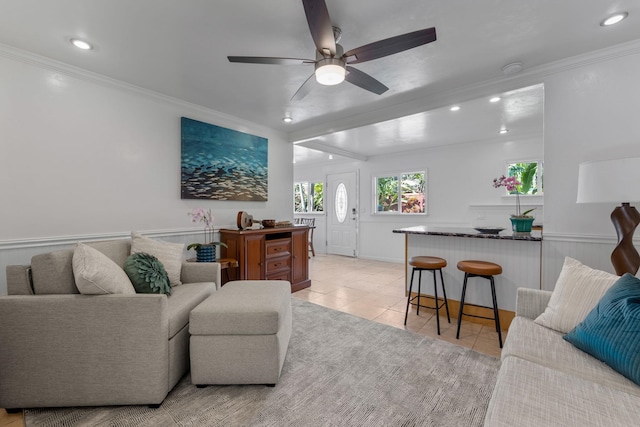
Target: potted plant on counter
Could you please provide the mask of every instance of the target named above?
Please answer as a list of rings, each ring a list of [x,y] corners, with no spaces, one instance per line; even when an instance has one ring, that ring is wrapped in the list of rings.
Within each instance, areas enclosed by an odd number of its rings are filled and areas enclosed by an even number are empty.
[[[530,232],[532,228],[532,224],[534,220],[534,217],[528,214],[534,210],[535,208],[522,212],[521,211],[518,186],[523,185],[514,176],[507,177],[501,174],[501,176],[493,179],[493,184],[494,188],[505,187],[510,194],[516,194],[516,214],[512,214],[510,218],[512,225],[512,232]]]
[[[196,258],[197,262],[212,262],[216,260],[216,245],[220,245],[225,247],[229,247],[225,243],[219,242],[214,242],[213,239],[214,230],[212,225],[213,221],[211,210],[205,210],[201,208],[197,208],[187,214],[192,217],[192,222],[201,222],[205,223],[204,233],[205,237],[205,243],[193,243],[187,246],[187,250],[195,249],[196,253]]]

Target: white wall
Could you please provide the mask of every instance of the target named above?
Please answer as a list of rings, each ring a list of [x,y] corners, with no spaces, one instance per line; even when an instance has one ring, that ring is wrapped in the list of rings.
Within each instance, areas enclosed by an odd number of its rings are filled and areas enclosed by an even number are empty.
[[[514,160],[539,159],[543,156],[542,136],[538,139],[514,140],[508,138],[500,138],[490,142],[473,142],[372,158],[366,161],[347,161],[294,168],[294,179],[302,181],[324,181],[327,174],[355,170],[359,171],[359,230],[358,257],[404,263],[404,235],[393,234],[392,229],[415,225],[450,226],[467,227],[483,225],[510,227],[509,215],[515,212],[515,198],[504,196],[504,190],[492,188],[492,179],[506,172],[507,163]],[[427,215],[387,215],[373,214],[373,178],[380,175],[415,170],[427,170]],[[316,231],[316,240],[323,239],[315,247],[317,251],[325,251],[324,216]],[[534,212],[537,218],[542,218],[543,210],[541,206]]]
[[[2,204],[0,211],[0,269],[9,263],[28,262],[31,252],[49,250],[47,245],[89,236],[125,235],[132,229],[173,235],[172,231],[195,230],[185,213],[194,206],[212,207],[217,226],[234,224],[237,210],[247,210],[256,217],[291,218],[293,207],[291,191],[292,151],[282,135],[225,115],[121,85],[98,77],[38,61],[17,59],[0,51],[0,172]],[[545,193],[543,259],[543,282],[554,283],[565,255],[573,256],[596,268],[613,271],[607,259],[616,236],[608,216],[615,205],[576,205],[577,168],[580,162],[640,155],[640,122],[636,117],[640,107],[640,42],[541,68],[522,78],[522,86],[543,82],[545,86],[545,127],[544,131]],[[500,172],[504,159],[514,159],[521,148],[517,144],[480,150],[469,143],[450,149],[426,150],[421,156],[409,155],[335,164],[295,171],[296,180],[323,178],[329,173],[360,170],[361,211],[360,255],[364,257],[401,261],[404,254],[403,235],[392,235],[391,229],[415,223],[415,219],[371,217],[367,190],[373,173],[425,166],[429,175],[429,213],[423,223],[461,223],[473,225],[480,211],[485,211],[485,223],[502,214],[499,208],[468,207],[476,205],[504,203],[489,181]],[[269,138],[269,202],[188,202],[179,198],[179,119],[182,115]],[[482,164],[483,175],[472,177],[475,192],[454,184],[456,170],[445,167],[450,158],[462,157],[469,168]],[[477,89],[489,93],[505,87],[500,82]],[[4,273],[0,277],[0,294],[5,292]],[[325,238],[316,230],[316,247]],[[510,213],[510,203],[504,213]]]
[[[544,224],[543,259],[543,288],[552,289],[566,255],[571,256],[595,268],[613,272],[609,257],[617,239],[609,216],[616,204],[592,205],[576,205],[578,167],[580,162],[640,156],[640,120],[636,117],[640,107],[640,88],[637,77],[640,73],[640,41],[546,65],[507,82],[486,83],[478,89],[488,93],[522,81],[522,86],[543,82],[545,89],[545,109],[544,140],[545,182],[544,208],[535,211]],[[458,223],[474,225],[483,211],[487,225],[499,215],[505,215],[500,208],[480,205],[502,203],[488,181],[499,173],[504,158],[515,159],[524,147],[516,144],[502,146],[495,144],[489,149],[475,147],[469,144],[427,151],[420,156],[409,154],[391,158],[385,157],[384,161],[353,162],[343,166],[334,166],[295,168],[294,174],[296,181],[312,174],[314,178],[341,168],[360,169],[362,207],[370,211],[367,188],[372,173],[390,170],[405,165],[410,168],[424,164],[429,170],[429,214],[422,223]],[[360,256],[395,261],[402,260],[404,255],[402,235],[392,236],[389,231],[418,221],[398,217],[380,218],[363,213],[361,217]],[[451,159],[460,157],[464,167],[480,170],[471,181],[473,188],[456,184],[460,168],[452,168]],[[638,185],[638,183],[621,183],[621,185]]]
[[[640,73],[640,52],[553,74],[545,80],[545,191],[545,200],[549,207],[545,221],[546,232],[553,233],[608,236],[615,234],[608,217],[616,205],[576,205],[578,170],[579,162],[640,156],[640,121],[637,114],[640,109],[640,85],[637,80]],[[621,183],[621,185],[639,185],[640,183]]]
[[[550,75],[545,80],[545,232],[543,272],[543,281],[548,289],[555,282],[564,256],[572,256],[593,267],[613,272],[609,257],[617,238],[609,217],[616,204],[576,204],[579,162],[640,156],[640,121],[637,113],[640,109],[640,87],[637,77],[640,73],[640,47],[637,43],[622,49],[615,49],[598,61],[592,61],[583,66],[570,68]],[[640,183],[621,183],[621,185],[640,185]],[[636,237],[640,237],[640,230],[636,230]]]
[[[0,171],[2,208],[0,214],[0,294],[6,293],[5,265],[12,263],[28,263],[32,254],[71,244],[72,241],[126,236],[133,229],[149,234],[164,235],[173,240],[200,241],[202,226],[191,222],[187,212],[196,207],[212,208],[216,227],[235,226],[237,211],[246,210],[257,218],[291,219],[293,207],[291,192],[292,172],[292,147],[281,134],[238,119],[26,54],[22,57],[0,51]],[[244,202],[180,200],[180,116],[186,117],[269,138],[269,193],[267,202]]]

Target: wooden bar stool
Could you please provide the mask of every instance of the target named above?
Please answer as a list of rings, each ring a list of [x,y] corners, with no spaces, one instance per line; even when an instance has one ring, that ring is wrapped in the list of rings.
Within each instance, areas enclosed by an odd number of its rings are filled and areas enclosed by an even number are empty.
[[[313,240],[315,225],[315,218],[296,218],[297,221],[298,219],[300,224],[304,224],[309,226],[309,251],[311,251],[313,257],[315,257],[315,250],[313,244]]]
[[[419,314],[421,289],[421,274],[423,270],[431,271],[433,275],[434,291],[435,302],[434,303],[435,307],[423,306],[422,307],[436,310],[437,333],[440,334],[439,309],[445,306],[448,320],[450,324],[450,318],[445,287],[443,280],[442,268],[446,267],[447,263],[446,260],[438,257],[424,256],[415,256],[410,259],[409,264],[413,267],[411,277],[410,286],[405,317],[404,325],[406,325],[410,305],[413,300],[417,298],[417,314]],[[443,303],[439,305],[437,289],[436,271],[439,271],[444,299]],[[413,285],[413,280],[415,271],[419,271],[418,290],[417,296],[411,298],[411,293]]]
[[[456,339],[459,339],[462,315],[473,317],[494,320],[495,322],[496,331],[498,334],[500,349],[503,346],[501,332],[496,294],[495,289],[494,276],[502,273],[502,266],[491,262],[474,260],[464,260],[457,263],[457,268],[465,273],[459,310]],[[493,318],[482,316],[462,313],[463,312],[468,277],[481,277],[489,280],[491,288],[494,316]]]

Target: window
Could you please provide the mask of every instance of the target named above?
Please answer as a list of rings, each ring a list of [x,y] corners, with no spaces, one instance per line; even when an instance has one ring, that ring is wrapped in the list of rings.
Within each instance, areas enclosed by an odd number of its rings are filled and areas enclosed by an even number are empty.
[[[532,162],[508,163],[508,176],[512,176],[522,183],[518,188],[519,194],[526,195],[543,195],[543,161],[530,161]]]
[[[376,205],[374,212],[379,213],[412,214],[426,214],[425,175],[424,171],[419,172],[406,172],[395,175],[387,175],[374,178],[375,197]]]
[[[322,182],[311,183],[307,182],[296,182],[294,185],[294,212],[298,213],[319,212],[323,212],[323,190],[324,186]]]
[[[335,199],[335,204],[334,202],[336,218],[340,224],[344,223],[347,215],[348,197],[346,187],[344,183],[340,182],[336,190]]]

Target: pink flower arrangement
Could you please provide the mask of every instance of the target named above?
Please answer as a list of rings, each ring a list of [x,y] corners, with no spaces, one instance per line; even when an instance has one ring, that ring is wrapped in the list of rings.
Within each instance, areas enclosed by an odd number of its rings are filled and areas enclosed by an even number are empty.
[[[494,188],[498,188],[504,186],[509,192],[516,191],[516,194],[518,194],[517,186],[522,185],[522,183],[518,181],[515,177],[511,176],[506,178],[504,174],[499,177],[493,179],[493,184]]]
[[[213,218],[211,210],[206,210],[202,208],[197,208],[187,214],[192,217],[192,222],[204,222],[206,227],[209,228],[213,222]]]
[[[511,216],[520,217],[527,217],[529,212],[533,211],[536,208],[528,210],[523,213],[521,211],[518,186],[523,185],[516,178],[512,176],[508,177],[501,175],[501,176],[493,179],[493,184],[494,188],[505,187],[510,194],[515,191],[516,197],[516,214]]]

